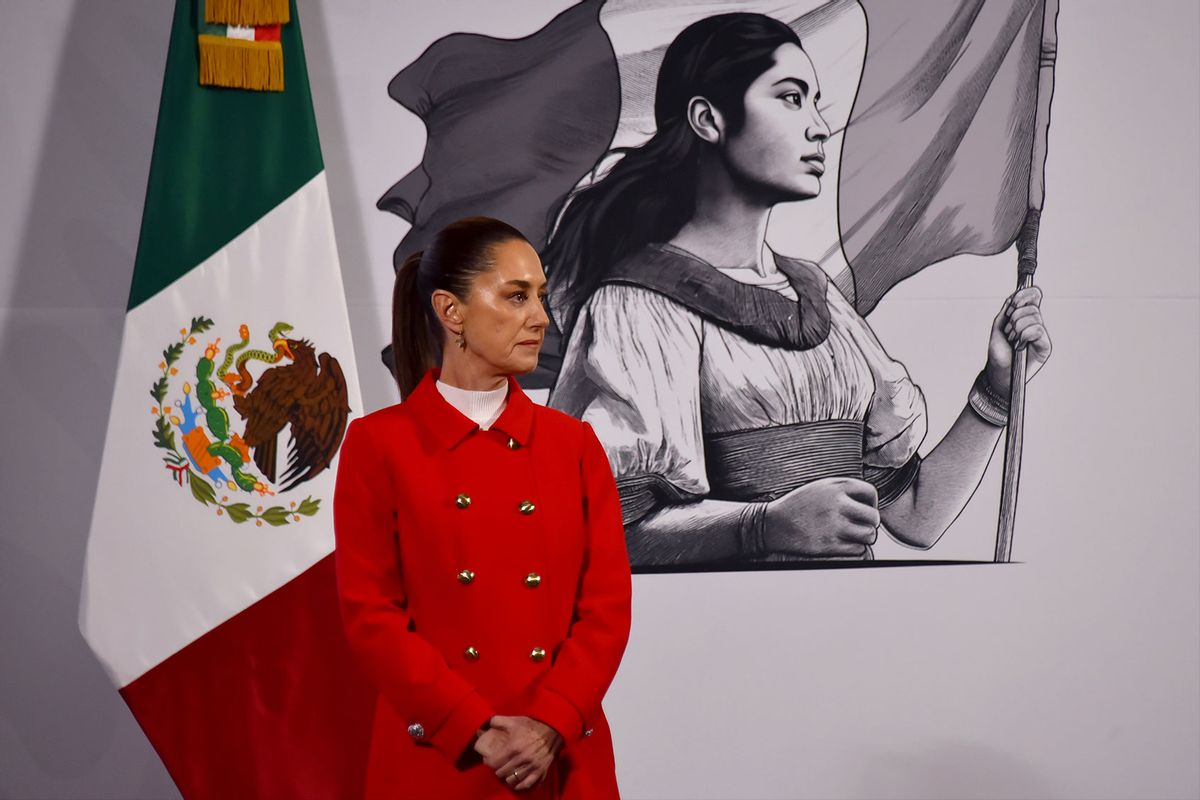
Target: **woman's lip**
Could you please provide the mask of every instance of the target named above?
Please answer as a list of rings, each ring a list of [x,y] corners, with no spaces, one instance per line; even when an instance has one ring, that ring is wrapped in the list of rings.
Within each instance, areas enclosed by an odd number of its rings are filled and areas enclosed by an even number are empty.
[[[825,171],[824,158],[819,156],[801,158],[808,165],[819,174],[823,174]]]
[[[534,340],[519,342],[519,346],[540,346],[540,341]]]

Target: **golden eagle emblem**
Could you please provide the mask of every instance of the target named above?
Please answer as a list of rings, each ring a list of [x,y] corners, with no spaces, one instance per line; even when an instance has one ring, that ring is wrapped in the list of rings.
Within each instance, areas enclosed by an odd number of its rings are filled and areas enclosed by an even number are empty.
[[[238,494],[258,499],[289,491],[327,470],[341,445],[350,412],[346,382],[340,364],[330,353],[319,353],[311,340],[289,336],[294,326],[280,321],[264,336],[270,348],[254,349],[249,325],[240,325],[237,342],[222,350],[220,337],[207,339],[191,371],[194,382],[185,379],[173,400],[171,379],[179,374],[188,347],[199,347],[200,336],[213,328],[213,320],[200,316],[179,330],[180,338],[164,349],[160,376],[151,389],[155,419],[154,445],[166,451],[163,457],[167,471],[181,487],[186,481],[195,499],[238,523],[254,519],[257,525],[285,525],[317,513],[321,501],[310,496],[301,501],[266,507],[237,498]],[[286,464],[279,465],[280,438],[287,433]],[[243,425],[237,431],[229,413],[230,405]]]

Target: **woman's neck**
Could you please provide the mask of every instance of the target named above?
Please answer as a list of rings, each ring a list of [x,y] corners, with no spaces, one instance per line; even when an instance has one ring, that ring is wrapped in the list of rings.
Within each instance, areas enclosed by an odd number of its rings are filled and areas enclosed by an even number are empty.
[[[669,242],[719,267],[748,267],[765,276],[777,270],[773,260],[765,257],[764,248],[766,228],[773,204],[751,196],[736,185],[726,167],[702,161],[698,171],[696,205],[695,214]]]
[[[460,349],[452,342],[444,348],[439,380],[451,386],[465,390],[478,391],[494,390],[507,385],[508,376],[467,351]]]

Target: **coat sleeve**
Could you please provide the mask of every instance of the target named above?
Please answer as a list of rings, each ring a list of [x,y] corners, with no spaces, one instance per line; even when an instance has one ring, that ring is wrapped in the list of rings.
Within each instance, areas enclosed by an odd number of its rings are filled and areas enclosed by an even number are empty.
[[[591,724],[600,713],[602,699],[615,675],[629,638],[631,609],[631,579],[618,493],[606,453],[589,423],[582,424],[583,436],[581,464],[585,534],[584,560],[575,597],[572,623],[567,637],[560,646],[552,667],[537,689],[529,714],[559,731],[567,745],[590,733]]]
[[[419,724],[424,732],[420,738],[455,762],[473,742],[474,733],[496,713],[474,687],[450,667],[439,651],[412,629],[398,545],[401,520],[385,466],[364,423],[356,419],[349,427],[340,453],[334,498],[335,560],[342,619],[349,642],[381,693],[411,724]]]

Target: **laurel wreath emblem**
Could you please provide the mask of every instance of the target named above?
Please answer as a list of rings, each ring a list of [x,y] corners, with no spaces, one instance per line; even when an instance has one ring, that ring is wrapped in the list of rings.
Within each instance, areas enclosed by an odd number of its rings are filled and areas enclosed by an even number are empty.
[[[193,498],[203,505],[214,507],[218,516],[226,516],[238,525],[254,519],[256,525],[285,526],[318,514],[321,501],[310,496],[299,502],[291,502],[287,507],[280,505],[265,506],[242,501],[223,493],[218,500],[218,489],[264,497],[275,494],[263,481],[257,481],[254,489],[246,491],[229,479],[223,485],[203,473],[194,457],[177,445],[176,430],[184,434],[200,425],[194,421],[200,410],[192,407],[193,387],[186,381],[182,388],[182,398],[175,400],[173,405],[166,401],[171,390],[170,379],[179,373],[177,365],[187,349],[196,344],[196,336],[212,328],[215,322],[207,317],[199,316],[192,319],[190,326],[179,329],[180,338],[162,350],[161,373],[149,391],[156,404],[150,408],[155,417],[153,436],[155,446],[165,451],[163,459],[168,474],[179,486],[188,485]]]

